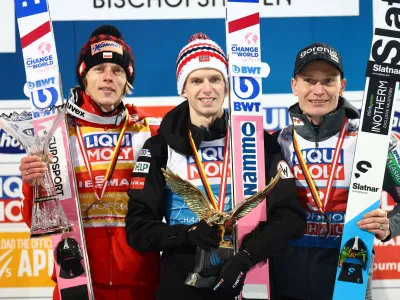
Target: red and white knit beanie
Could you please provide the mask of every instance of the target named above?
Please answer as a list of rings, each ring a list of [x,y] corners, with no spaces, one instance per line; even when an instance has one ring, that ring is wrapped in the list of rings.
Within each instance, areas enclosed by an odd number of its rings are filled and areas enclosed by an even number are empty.
[[[227,71],[228,65],[226,57],[223,51],[216,43],[208,38],[208,36],[203,33],[196,33],[190,38],[188,43],[180,52],[177,59],[177,69],[176,73],[177,79],[177,86],[178,94],[181,95],[187,78],[192,71],[200,69],[209,68],[218,70],[223,74],[226,85],[228,81]]]

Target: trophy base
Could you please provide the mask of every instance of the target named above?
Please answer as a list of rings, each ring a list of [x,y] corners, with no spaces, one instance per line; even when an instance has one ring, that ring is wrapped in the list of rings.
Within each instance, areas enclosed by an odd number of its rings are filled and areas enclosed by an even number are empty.
[[[42,229],[35,230],[30,232],[30,238],[38,238],[43,237],[60,234],[72,232],[73,230],[72,225],[67,225],[69,226],[59,227],[53,228],[44,230]]]
[[[211,268],[229,259],[234,256],[234,248],[231,243],[221,242],[219,248],[211,251],[207,251],[197,248],[196,257],[196,263],[195,267],[194,272],[189,274],[185,281],[185,285],[193,286],[199,288],[212,288],[215,283],[216,277],[203,277],[198,274],[204,269]]]

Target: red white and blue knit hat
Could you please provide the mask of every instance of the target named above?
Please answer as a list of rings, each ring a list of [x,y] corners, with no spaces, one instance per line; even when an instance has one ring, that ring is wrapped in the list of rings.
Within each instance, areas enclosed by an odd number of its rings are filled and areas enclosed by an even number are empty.
[[[221,48],[213,41],[208,38],[208,36],[203,33],[196,33],[190,38],[188,43],[180,52],[177,59],[177,69],[176,73],[177,79],[177,86],[178,94],[181,95],[187,78],[191,72],[199,69],[210,68],[218,70],[223,74],[226,85],[228,81],[227,71],[228,65],[226,57]]]

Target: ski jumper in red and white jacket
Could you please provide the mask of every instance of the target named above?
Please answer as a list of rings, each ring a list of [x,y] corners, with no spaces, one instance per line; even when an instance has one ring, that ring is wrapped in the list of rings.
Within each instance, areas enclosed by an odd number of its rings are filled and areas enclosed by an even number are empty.
[[[101,199],[101,203],[88,208],[92,203],[97,201],[93,186],[82,151],[86,151],[86,156],[90,162],[94,184],[101,184],[109,164],[124,121],[119,126],[98,124],[86,120],[68,116],[68,122],[71,153],[78,191],[90,269],[96,300],[96,286],[119,289],[128,288],[131,295],[130,299],[146,300],[155,298],[159,274],[159,252],[137,252],[126,243],[125,222],[128,199],[127,191],[131,183],[131,176],[135,163],[145,141],[157,133],[159,120],[147,117],[134,106],[121,104],[116,110],[114,115],[119,113],[126,107],[129,114],[129,119],[118,156],[117,162],[108,185]],[[93,100],[82,91],[75,91],[74,103],[84,110],[99,116],[103,115]],[[23,189],[24,196],[22,212],[25,223],[30,227],[32,214],[33,188],[24,182]],[[83,143],[79,143],[77,136],[77,128],[81,131]],[[55,272],[52,277],[56,282]]]

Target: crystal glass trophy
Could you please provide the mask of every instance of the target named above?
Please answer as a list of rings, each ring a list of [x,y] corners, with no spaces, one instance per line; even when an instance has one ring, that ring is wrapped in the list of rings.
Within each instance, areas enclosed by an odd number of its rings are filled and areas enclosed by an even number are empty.
[[[56,118],[50,121],[44,121],[35,122],[31,112],[13,113],[9,115],[3,114],[0,117],[0,127],[19,141],[29,155],[38,155],[47,166],[47,170],[42,178],[34,182],[34,200],[32,212],[31,238],[40,237],[63,233],[72,231],[72,227],[66,216],[58,198],[51,175],[49,166],[50,160],[48,150],[49,144],[60,121],[64,119],[65,115],[65,108],[61,106],[44,110],[39,113],[44,114],[56,114]]]

